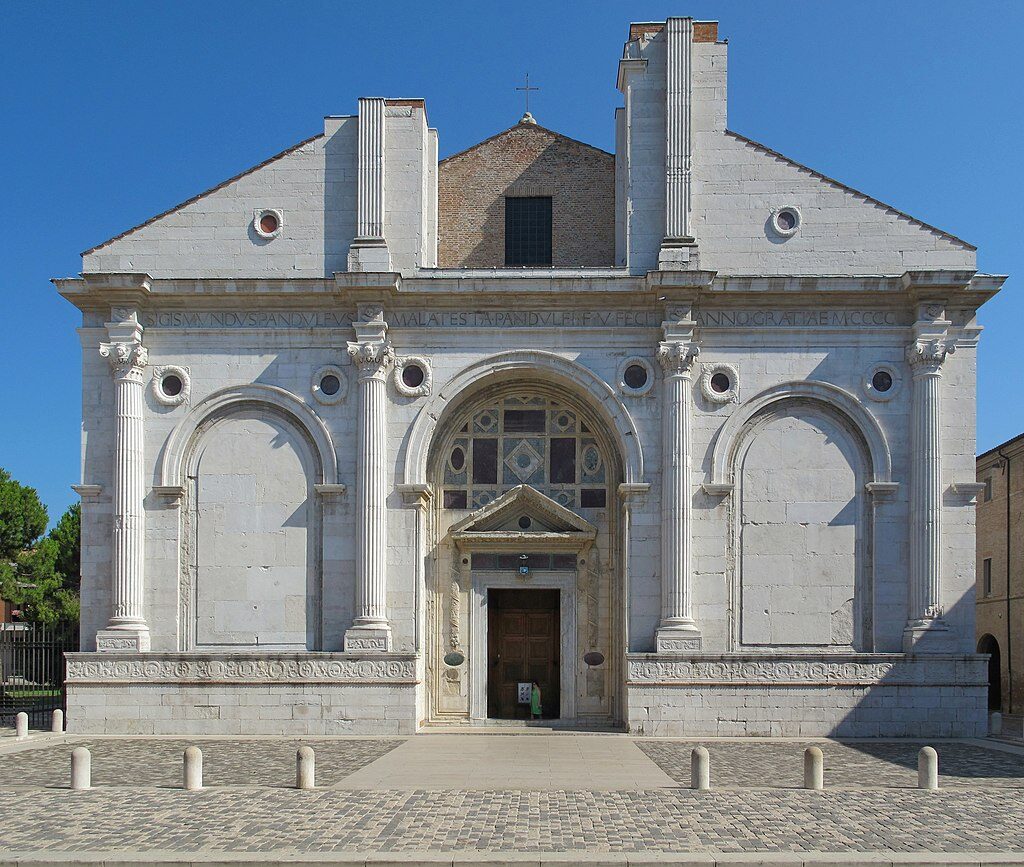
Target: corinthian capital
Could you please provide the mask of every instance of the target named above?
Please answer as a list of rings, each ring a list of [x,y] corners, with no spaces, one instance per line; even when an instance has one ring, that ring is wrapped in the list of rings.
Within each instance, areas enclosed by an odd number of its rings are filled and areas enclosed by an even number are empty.
[[[100,343],[99,351],[101,356],[107,358],[115,374],[120,377],[128,377],[137,378],[141,383],[141,375],[148,362],[148,351],[141,343],[133,342]]]
[[[923,338],[915,341],[906,348],[906,358],[915,374],[937,374],[947,356],[955,351],[955,345],[942,338]]]
[[[358,370],[360,379],[385,378],[395,361],[395,354],[392,344],[386,340],[348,342],[348,352]]]
[[[688,376],[692,369],[693,363],[699,353],[699,348],[695,343],[679,341],[660,342],[656,357],[668,375],[681,375]]]

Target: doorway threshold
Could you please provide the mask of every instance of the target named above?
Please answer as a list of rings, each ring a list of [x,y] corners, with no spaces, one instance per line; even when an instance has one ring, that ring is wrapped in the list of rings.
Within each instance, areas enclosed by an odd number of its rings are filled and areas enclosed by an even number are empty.
[[[626,734],[628,729],[624,726],[602,721],[570,720],[540,720],[538,721],[490,718],[485,720],[464,721],[455,723],[431,722],[425,724],[418,730],[420,734],[553,734]]]

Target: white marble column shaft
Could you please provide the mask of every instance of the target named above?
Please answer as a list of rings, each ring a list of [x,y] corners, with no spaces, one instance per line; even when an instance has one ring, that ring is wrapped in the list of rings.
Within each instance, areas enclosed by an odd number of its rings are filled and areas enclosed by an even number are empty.
[[[692,499],[690,470],[691,444],[691,379],[694,360],[700,351],[694,343],[665,341],[660,346],[657,354],[664,371],[662,414],[663,422],[661,538],[662,592],[662,616],[657,635],[658,652],[699,650],[701,637],[692,615],[691,559]]]
[[[113,495],[112,568],[112,615],[107,628],[97,636],[97,650],[149,650],[149,633],[144,614],[144,506],[145,486],[143,409],[143,375],[148,358],[147,350],[138,342],[102,343],[99,352],[111,362],[115,383],[115,428],[112,488]]]
[[[910,524],[908,610],[908,620],[905,644],[910,649],[918,645],[927,632],[944,632],[949,629],[944,622],[941,596],[942,452],[940,430],[941,411],[940,396],[942,365],[950,348],[945,340],[917,340],[907,348],[907,358],[913,373],[911,408],[910,467]]]
[[[349,344],[348,350],[359,372],[358,440],[356,490],[357,528],[356,575],[356,616],[352,627],[345,635],[345,649],[353,651],[390,651],[391,633],[387,615],[387,402],[386,381],[394,360],[394,349],[384,337],[386,326],[381,325],[378,338]]]

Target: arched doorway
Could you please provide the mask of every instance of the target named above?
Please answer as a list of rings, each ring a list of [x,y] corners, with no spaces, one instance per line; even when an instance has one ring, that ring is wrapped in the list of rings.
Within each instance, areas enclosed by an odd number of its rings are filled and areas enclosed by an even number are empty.
[[[450,407],[436,425],[427,460],[429,483],[434,494],[428,533],[427,679],[430,718],[439,721],[525,718],[529,711],[510,698],[519,684],[544,680],[553,699],[544,703],[544,716],[578,722],[609,723],[621,719],[623,595],[617,567],[620,542],[616,491],[623,474],[620,453],[604,419],[569,387],[526,377],[487,384]]]
[[[999,644],[992,634],[984,634],[978,644],[978,653],[989,654],[988,669],[988,708],[990,712],[1000,712],[1002,707],[1001,690],[1001,661]]]

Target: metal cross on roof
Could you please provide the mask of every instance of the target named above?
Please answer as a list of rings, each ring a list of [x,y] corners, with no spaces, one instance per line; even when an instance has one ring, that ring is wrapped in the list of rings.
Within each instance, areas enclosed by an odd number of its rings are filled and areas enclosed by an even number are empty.
[[[525,98],[525,110],[528,115],[529,113],[529,91],[539,91],[540,87],[531,87],[529,83],[529,74],[526,72],[525,79],[525,86],[521,86],[514,88],[518,91],[523,91]]]

